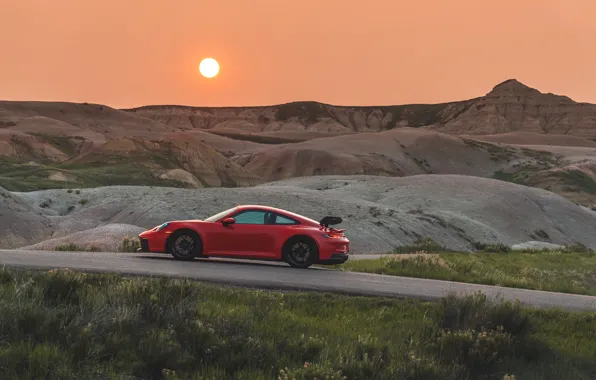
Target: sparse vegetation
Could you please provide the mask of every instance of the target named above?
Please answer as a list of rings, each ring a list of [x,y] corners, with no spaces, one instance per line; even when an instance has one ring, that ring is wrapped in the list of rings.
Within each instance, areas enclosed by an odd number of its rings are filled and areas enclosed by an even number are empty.
[[[84,198],[82,199],[80,199],[79,202],[82,206],[86,205],[88,203],[88,199]]]
[[[135,252],[138,250],[137,249],[141,248],[139,239],[130,236],[126,236],[122,241],[118,249],[119,252]]]
[[[166,379],[313,379],[317,378],[368,379],[500,379],[512,374],[521,379],[586,379],[596,377],[596,319],[594,314],[527,309],[511,303],[493,304],[481,295],[459,298],[450,295],[439,303],[304,293],[282,293],[220,287],[173,279],[130,278],[118,275],[93,275],[67,270],[40,272],[2,269],[0,273],[0,333],[3,343],[0,349],[0,364],[4,379]]]
[[[337,267],[342,270],[454,281],[482,284],[570,293],[596,295],[596,275],[593,269],[596,265],[596,253],[580,245],[573,245],[561,250],[553,251],[544,250],[510,251],[498,245],[487,244],[479,253],[442,252],[436,249],[431,251],[437,253],[431,254],[422,250],[405,252],[416,254],[403,256],[390,254],[381,259],[359,260],[349,261]]]
[[[561,171],[553,172],[552,175],[561,178],[561,179],[566,187],[564,190],[574,192],[581,191],[586,192],[593,195],[596,194],[596,181],[584,172],[580,170],[565,170]]]
[[[157,154],[149,157],[98,157],[97,161],[68,163],[60,163],[44,162],[36,166],[30,166],[21,162],[0,162],[0,186],[9,191],[31,191],[51,189],[59,189],[86,188],[116,185],[150,185],[183,188],[190,184],[174,180],[160,178],[156,174],[155,167],[174,168],[173,162],[161,157]],[[58,170],[67,175],[70,180],[55,180],[49,179],[51,173]],[[80,194],[80,190],[76,190],[75,194]],[[205,183],[201,184],[205,187],[209,186]]]
[[[46,199],[48,200],[44,200],[41,204],[40,202],[39,207],[44,208],[48,208],[52,203],[52,199]]]
[[[369,208],[369,213],[370,211],[371,216],[376,217],[378,217],[383,214],[382,213],[380,209],[378,208],[379,207],[373,206]]]
[[[474,242],[473,244],[475,249],[478,251],[484,252],[495,253],[503,253],[510,252],[511,250],[512,249],[508,246],[504,244],[500,243],[488,243]]]
[[[39,139],[51,145],[62,152],[69,156],[73,156],[76,152],[77,144],[76,140],[81,141],[85,138],[78,136],[63,136],[51,135],[40,133],[28,133],[31,135],[35,136]]]
[[[533,181],[534,176],[543,169],[530,165],[526,165],[513,172],[496,171],[493,176],[493,178],[499,180],[518,184],[527,186],[531,186],[534,184]]]
[[[285,121],[293,117],[297,118],[311,124],[314,123],[321,118],[330,116],[328,109],[323,104],[316,102],[290,102],[292,103],[282,104],[278,106],[274,117],[278,120]]]
[[[411,245],[398,246],[394,248],[393,252],[394,254],[415,253],[423,251],[423,252],[432,253],[446,252],[450,251],[450,250],[440,245],[430,238],[426,237],[427,238],[419,238]]]
[[[94,252],[98,252],[102,250],[99,247],[95,246],[86,246],[78,245],[74,243],[70,243],[66,244],[61,244],[54,247],[54,250],[59,251],[67,251]]]
[[[464,143],[469,146],[474,148],[479,149],[486,151],[489,155],[490,159],[494,161],[506,161],[515,158],[518,154],[515,148],[513,148],[497,144],[469,139],[464,139]]]

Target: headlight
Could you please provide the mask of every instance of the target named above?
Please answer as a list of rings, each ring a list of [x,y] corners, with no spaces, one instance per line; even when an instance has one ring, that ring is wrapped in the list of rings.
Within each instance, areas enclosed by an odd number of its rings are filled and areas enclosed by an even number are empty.
[[[170,223],[171,222],[167,222],[165,223],[164,223],[161,225],[157,227],[156,231],[160,231],[167,227]]]

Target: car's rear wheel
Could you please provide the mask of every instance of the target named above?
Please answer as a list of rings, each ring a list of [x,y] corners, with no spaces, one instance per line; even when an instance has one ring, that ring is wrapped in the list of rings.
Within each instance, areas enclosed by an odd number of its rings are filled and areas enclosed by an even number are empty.
[[[318,249],[315,243],[309,238],[300,236],[292,238],[284,245],[283,252],[283,256],[286,262],[291,266],[295,268],[307,268],[316,262],[318,255]]]
[[[200,237],[195,232],[188,230],[181,230],[173,233],[169,240],[168,249],[169,252],[175,259],[179,260],[190,261],[201,255],[202,251],[202,243]]]

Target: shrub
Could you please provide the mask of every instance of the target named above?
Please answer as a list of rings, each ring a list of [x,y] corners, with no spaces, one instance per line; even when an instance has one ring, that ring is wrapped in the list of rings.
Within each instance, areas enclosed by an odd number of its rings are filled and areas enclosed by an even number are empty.
[[[127,236],[122,241],[119,247],[118,251],[121,252],[137,252],[137,249],[141,248],[139,240],[133,237]]]
[[[479,251],[491,253],[503,253],[510,252],[511,248],[508,246],[504,244],[500,243],[488,243],[474,242],[473,244],[475,249]]]
[[[453,330],[468,330],[470,329],[478,331],[482,328],[489,330],[496,330],[499,326],[503,327],[503,331],[517,337],[525,336],[532,331],[532,327],[529,316],[523,312],[519,303],[504,302],[498,303],[491,302],[485,294],[479,292],[473,295],[465,297],[458,297],[454,295],[449,295],[441,300],[439,311],[439,326],[444,329]]]

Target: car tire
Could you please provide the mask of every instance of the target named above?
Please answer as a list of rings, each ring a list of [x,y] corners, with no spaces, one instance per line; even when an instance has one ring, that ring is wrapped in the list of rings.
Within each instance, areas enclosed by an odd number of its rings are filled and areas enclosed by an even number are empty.
[[[289,239],[284,245],[282,254],[285,260],[291,267],[304,269],[309,267],[316,262],[318,255],[318,248],[315,242],[307,237],[300,236]]]
[[[176,260],[189,261],[194,260],[197,256],[201,256],[202,250],[202,242],[199,236],[194,231],[188,230],[180,230],[173,233],[170,238],[168,244],[168,251]]]

